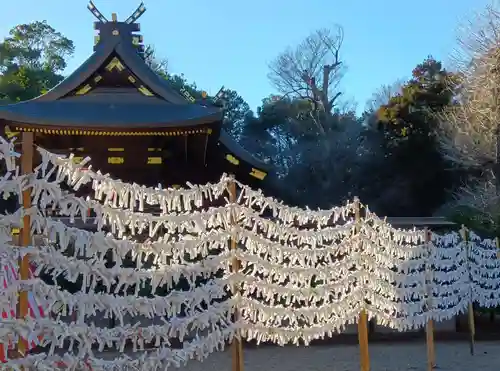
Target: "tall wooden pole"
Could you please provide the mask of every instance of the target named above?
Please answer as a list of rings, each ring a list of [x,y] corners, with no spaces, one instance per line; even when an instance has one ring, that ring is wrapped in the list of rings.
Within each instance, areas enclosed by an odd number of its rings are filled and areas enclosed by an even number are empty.
[[[232,348],[232,371],[243,371],[243,355],[242,340],[239,338],[234,338],[231,346]],[[235,181],[231,181],[229,185],[229,199],[230,203],[235,203],[237,199],[236,185]],[[240,262],[237,258],[233,258],[231,266],[231,271],[235,273],[239,272],[240,268]],[[230,243],[231,250],[237,250],[237,243],[236,238],[232,237]],[[238,307],[234,314],[234,321],[237,322],[239,318]],[[235,216],[232,213],[231,218],[231,223],[232,225],[236,224]]]
[[[426,324],[426,337],[427,359],[427,371],[433,371],[436,365],[435,358],[434,328],[434,324],[433,319],[429,319]],[[425,277],[426,281],[427,303],[427,308],[429,311],[432,307],[432,297],[433,295],[430,284],[431,284],[431,279],[428,264],[426,264],[426,268]],[[432,256],[429,244],[431,240],[431,235],[429,230],[425,227],[425,243],[428,253],[429,258]],[[428,263],[430,260],[428,258]]]
[[[470,354],[474,356],[475,350],[475,326],[474,311],[472,297],[468,305],[468,322],[470,338],[469,337],[470,347]],[[467,270],[469,277],[469,283],[471,283],[472,279],[470,267],[469,256],[469,233],[466,227],[462,224],[461,233],[462,237],[465,243],[466,249],[466,258]],[[472,290],[470,290],[471,296],[472,294]]]
[[[495,188],[497,199],[500,194],[500,124],[498,123],[495,131],[496,147],[495,163],[493,169],[494,178],[495,182]]]
[[[23,132],[22,137],[21,166],[21,174],[29,174],[33,172],[34,142],[34,133],[30,132]],[[29,313],[29,308],[28,291],[21,291],[19,294],[19,299],[17,307],[17,318],[22,319],[26,318]],[[31,223],[30,216],[26,215],[23,218],[23,226],[21,232],[21,246],[29,246],[31,243]],[[30,277],[29,255],[25,255],[22,259],[19,259],[19,275],[21,280],[28,280]],[[17,346],[17,353],[20,358],[26,356],[28,342],[20,337]],[[31,189],[25,189],[22,194],[22,205],[25,210],[31,207]]]
[[[369,354],[368,331],[368,316],[366,310],[362,309],[359,315],[358,322],[358,339],[360,350],[360,367],[361,371],[370,371],[370,358]],[[359,233],[361,228],[360,203],[359,199],[356,196],[354,200],[355,214],[355,231],[357,235]]]

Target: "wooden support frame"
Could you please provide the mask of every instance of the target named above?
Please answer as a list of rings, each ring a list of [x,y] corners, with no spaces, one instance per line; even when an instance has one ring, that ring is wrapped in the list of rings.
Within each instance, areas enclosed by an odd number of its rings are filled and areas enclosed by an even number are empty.
[[[33,172],[34,146],[34,132],[23,132],[22,137],[21,164],[21,174],[29,174]],[[25,319],[29,314],[29,305],[28,292],[26,291],[19,292],[16,316],[19,319]],[[32,240],[31,231],[31,222],[29,214],[23,217],[23,226],[21,230],[20,243],[21,246],[29,246]],[[29,255],[25,255],[24,257],[19,259],[19,276],[21,280],[28,280],[30,275]],[[26,339],[19,338],[16,351],[18,357],[25,357],[27,353],[27,347],[28,343]],[[31,207],[31,189],[25,189],[22,194],[22,206],[25,210]]]
[[[475,322],[474,309],[472,299],[472,291],[471,293],[471,300],[468,304],[468,318],[469,336],[470,354],[473,355],[475,354]],[[472,283],[472,278],[469,257],[470,246],[469,245],[469,230],[463,225],[462,225],[460,233],[465,243],[465,251],[467,262],[466,261],[467,266],[467,270],[469,278],[469,283]]]
[[[370,371],[370,359],[369,352],[368,329],[368,316],[366,310],[363,309],[360,313],[358,321],[358,339],[360,350],[360,371]]]
[[[358,339],[360,350],[360,371],[370,371],[369,341],[368,340],[368,316],[366,310],[362,309],[359,315],[358,322]],[[360,231],[360,226],[361,220],[360,209],[361,207],[359,199],[356,196],[354,200],[355,220],[355,230],[357,235]]]
[[[232,371],[244,371],[243,356],[242,338],[235,337],[232,342],[231,346],[232,350]],[[229,199],[230,203],[235,203],[237,199],[236,183],[234,180],[229,183]],[[234,274],[240,270],[241,263],[237,258],[233,258],[231,266],[231,270]],[[237,240],[233,237],[230,242],[230,246],[231,250],[237,250]],[[237,308],[234,315],[234,321],[237,322],[239,315],[238,308]],[[231,224],[236,224],[235,216],[231,213]]]
[[[436,365],[435,356],[434,327],[434,321],[431,319],[429,319],[426,324],[425,330],[426,334],[427,363],[427,371],[433,371]],[[430,275],[428,266],[426,264],[425,278],[427,298],[427,311],[432,307],[432,296],[433,294],[429,286],[432,279]],[[431,246],[430,247],[431,237],[431,233],[427,227],[426,227],[424,231],[424,242],[428,252],[428,259],[432,255]]]

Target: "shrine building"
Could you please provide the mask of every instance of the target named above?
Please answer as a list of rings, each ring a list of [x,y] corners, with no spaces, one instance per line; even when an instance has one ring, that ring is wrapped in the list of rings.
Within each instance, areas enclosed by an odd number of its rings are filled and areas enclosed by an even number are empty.
[[[140,26],[136,21],[145,11],[143,3],[126,21],[118,21],[115,13],[109,22],[90,1],[89,9],[98,20],[93,27],[99,32],[95,39],[94,52],[80,67],[50,91],[32,100],[0,106],[0,127],[7,137],[20,136],[20,132],[33,132],[36,144],[52,152],[63,154],[74,153],[76,162],[88,155],[94,168],[126,182],[134,182],[151,186],[160,184],[164,187],[183,184],[187,181],[200,184],[217,181],[223,173],[232,173],[239,181],[258,188],[269,172],[269,166],[246,151],[222,128],[224,113],[223,97],[195,99],[184,92],[177,91],[168,80],[154,72],[145,61],[143,39],[139,34]]]

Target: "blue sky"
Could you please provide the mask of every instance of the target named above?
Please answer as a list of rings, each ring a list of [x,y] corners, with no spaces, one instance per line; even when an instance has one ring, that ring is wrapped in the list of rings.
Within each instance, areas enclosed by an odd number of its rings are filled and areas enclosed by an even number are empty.
[[[268,63],[289,45],[296,45],[314,29],[340,24],[344,27],[345,37],[342,57],[349,69],[342,85],[346,98],[355,99],[360,110],[378,87],[409,76],[414,66],[430,54],[446,63],[455,45],[457,26],[486,5],[489,0],[379,0],[343,0],[339,1],[315,0],[234,1],[222,0],[144,0],[147,10],[140,20],[145,43],[152,44],[157,48],[159,55],[168,59],[171,72],[183,72],[188,79],[196,82],[199,87],[213,94],[222,86],[237,90],[255,110],[263,98],[274,91],[267,80]],[[22,0],[8,1],[4,0],[0,14],[0,35],[5,36],[13,25],[43,19],[76,43],[76,55],[69,61],[68,74],[88,57],[93,47],[93,16],[86,10],[87,0]],[[94,0],[95,4],[109,20],[114,11],[123,20],[139,6],[140,0]]]

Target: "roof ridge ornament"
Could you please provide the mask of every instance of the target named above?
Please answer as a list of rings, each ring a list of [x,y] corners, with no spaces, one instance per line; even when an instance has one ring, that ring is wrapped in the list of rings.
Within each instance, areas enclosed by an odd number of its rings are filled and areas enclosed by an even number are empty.
[[[106,17],[104,17],[94,4],[92,0],[90,0],[88,5],[87,6],[88,10],[93,14],[96,19],[103,23],[105,23],[109,22]]]
[[[131,14],[126,20],[125,23],[132,24],[130,23],[135,23],[144,13],[146,10],[146,9],[143,2],[142,1],[136,10],[136,11]]]
[[[134,23],[143,15],[146,10],[145,6],[142,1],[135,11],[128,17],[124,23],[130,24]],[[92,0],[90,0],[87,6],[89,10],[94,16],[96,19],[103,23],[109,22],[107,18],[101,13],[95,5]],[[117,14],[113,13],[113,21],[116,22],[116,15]]]
[[[136,22],[144,13],[146,9],[142,1],[135,11],[127,18],[125,22],[119,21],[116,13],[112,13],[112,20],[108,21],[97,8],[92,0],[90,0],[87,7],[93,15],[98,21],[94,23],[94,28],[97,32],[97,34],[94,38],[94,51],[96,51],[98,46],[109,41],[116,44],[119,43],[130,44],[135,48],[141,57],[144,57],[144,48],[142,35],[137,34],[140,30],[140,24]]]

